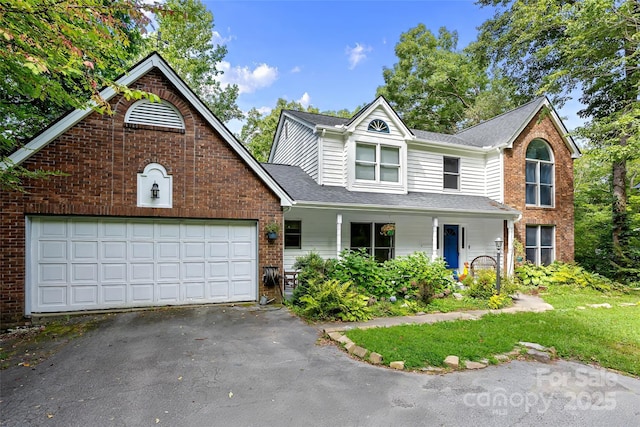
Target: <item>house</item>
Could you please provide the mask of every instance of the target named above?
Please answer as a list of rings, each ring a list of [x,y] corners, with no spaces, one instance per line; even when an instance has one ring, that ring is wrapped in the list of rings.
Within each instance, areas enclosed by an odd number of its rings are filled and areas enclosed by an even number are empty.
[[[256,301],[260,295],[278,296],[277,287],[265,286],[262,279],[265,266],[276,266],[282,271],[282,244],[268,241],[263,228],[270,222],[282,223],[283,208],[291,205],[291,199],[220,121],[204,105],[159,55],[151,54],[118,80],[119,84],[156,94],[162,101],[128,100],[108,87],[101,92],[112,108],[114,115],[101,115],[90,109],[71,111],[37,135],[25,146],[12,154],[8,160],[29,169],[60,170],[66,175],[42,180],[26,180],[24,193],[4,191],[0,194],[0,253],[1,277],[0,308],[2,324],[10,324],[34,313],[222,302]]]
[[[514,243],[516,239],[524,245],[527,260],[537,264],[547,264],[555,260],[572,261],[574,248],[573,223],[573,160],[581,154],[548,100],[544,96],[516,109],[452,135],[409,129],[384,98],[380,97],[349,119],[288,110],[281,113],[268,163],[263,166],[294,200],[292,206],[285,209],[284,264],[286,270],[291,269],[296,257],[315,250],[324,258],[335,257],[344,249],[362,249],[382,260],[423,250],[433,258],[442,257],[451,269],[461,269],[463,264],[481,256],[496,256],[496,238],[505,241],[505,268],[512,273],[514,265]]]

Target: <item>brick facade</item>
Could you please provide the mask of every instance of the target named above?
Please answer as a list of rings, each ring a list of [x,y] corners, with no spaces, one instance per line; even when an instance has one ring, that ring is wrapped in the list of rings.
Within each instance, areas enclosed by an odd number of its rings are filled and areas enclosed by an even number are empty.
[[[282,223],[280,200],[223,138],[158,70],[154,69],[130,86],[151,92],[174,105],[184,117],[185,131],[141,126],[124,126],[124,114],[133,102],[117,96],[110,101],[114,115],[91,114],[23,163],[27,169],[60,170],[68,175],[25,182],[25,193],[3,191],[0,197],[1,218],[0,227],[0,284],[0,327],[19,322],[24,314],[25,294],[25,216],[34,214],[130,217],[154,217],[256,220],[258,229],[258,278],[262,277],[262,267],[266,265],[282,266],[282,238],[270,243],[263,232],[264,224],[273,220]],[[165,209],[137,207],[137,175],[151,162],[162,164],[173,177],[173,207]],[[277,288],[265,288],[260,280],[258,295],[279,296]]]
[[[522,219],[514,225],[515,238],[525,244],[525,230],[527,225],[550,225],[556,227],[555,260],[566,262],[572,262],[574,258],[574,204],[573,195],[574,187],[572,154],[548,113],[543,108],[526,127],[515,141],[512,148],[504,150],[504,183],[505,204],[522,211]],[[555,185],[555,202],[553,208],[527,206],[525,196],[525,163],[526,151],[529,143],[536,138],[544,139],[552,149],[554,161]]]

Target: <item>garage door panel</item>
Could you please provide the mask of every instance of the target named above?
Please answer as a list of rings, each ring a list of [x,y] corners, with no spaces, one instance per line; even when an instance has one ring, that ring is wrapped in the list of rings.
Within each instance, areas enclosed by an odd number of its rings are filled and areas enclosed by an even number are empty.
[[[44,285],[53,283],[58,284],[67,282],[67,264],[40,264],[38,270],[38,283]]]
[[[71,289],[71,298],[70,305],[79,305],[84,306],[89,304],[94,305],[98,304],[97,296],[98,296],[98,286],[72,286]]]
[[[133,281],[145,282],[154,281],[154,264],[150,263],[142,264],[137,263],[135,264],[131,264],[131,273],[130,280]]]
[[[178,283],[163,283],[157,285],[158,292],[158,298],[157,302],[163,303],[174,302],[179,302],[180,286]]]
[[[103,303],[111,305],[121,305],[126,304],[127,286],[124,284],[119,284],[115,285],[101,285],[102,299]]]
[[[125,261],[127,258],[127,243],[124,241],[103,241],[101,244],[101,252],[103,260],[114,261]]]
[[[31,312],[48,312],[210,302],[248,301],[257,299],[257,231],[255,222],[233,221],[120,218],[34,217],[30,221],[29,262],[31,272]]]
[[[93,264],[84,263],[82,264],[71,264],[71,282],[90,282],[94,283],[98,282],[98,269],[99,267],[97,263]]]
[[[43,261],[47,261],[66,260],[67,256],[67,241],[40,241],[39,246],[39,252],[40,256]]]
[[[127,280],[127,276],[126,272],[127,270],[127,266],[125,263],[117,264],[102,264],[102,275],[101,282],[124,282]]]
[[[68,290],[66,286],[59,286],[55,287],[43,287],[39,288],[38,298],[41,306],[45,307],[49,307],[53,306],[58,307],[63,307],[67,305],[67,292]]]
[[[131,260],[153,260],[154,256],[154,242],[137,242],[135,241],[131,243]]]
[[[131,292],[131,302],[136,303],[154,303],[154,283],[149,283],[147,284],[133,284],[130,286]]]
[[[158,281],[162,282],[163,281],[180,281],[180,263],[158,263]]]
[[[71,241],[72,253],[72,260],[98,260],[98,241]]]

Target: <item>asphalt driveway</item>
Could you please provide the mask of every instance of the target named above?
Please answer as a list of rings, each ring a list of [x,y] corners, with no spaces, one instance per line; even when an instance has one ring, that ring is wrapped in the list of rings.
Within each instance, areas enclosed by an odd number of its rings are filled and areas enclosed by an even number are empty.
[[[318,341],[318,330],[291,316],[286,309],[209,306],[116,314],[83,337],[73,341],[56,354],[34,368],[17,366],[1,372],[0,424],[8,426],[317,426],[522,425],[640,425],[640,380],[570,362],[556,362],[550,365],[516,361],[482,370],[436,375],[392,371],[353,360],[334,346]]]

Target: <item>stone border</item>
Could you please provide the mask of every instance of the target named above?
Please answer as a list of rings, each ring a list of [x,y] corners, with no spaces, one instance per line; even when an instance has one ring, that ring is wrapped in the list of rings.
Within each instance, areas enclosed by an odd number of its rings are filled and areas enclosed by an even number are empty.
[[[499,363],[507,363],[514,359],[527,360],[534,360],[543,363],[549,363],[557,358],[556,350],[552,347],[548,348],[536,343],[524,342],[519,342],[512,351],[507,353],[494,355],[493,358]],[[357,345],[340,331],[332,331],[325,334],[335,343],[349,354],[377,366],[385,366],[382,355],[370,351],[363,347]],[[421,372],[436,374],[441,374],[464,370],[476,370],[485,368],[490,365],[490,360],[484,359],[478,362],[474,361],[464,360],[461,364],[459,357],[454,355],[448,355],[443,362],[447,368],[429,366],[418,369]],[[389,368],[397,370],[405,370],[404,361],[390,361]]]

